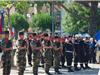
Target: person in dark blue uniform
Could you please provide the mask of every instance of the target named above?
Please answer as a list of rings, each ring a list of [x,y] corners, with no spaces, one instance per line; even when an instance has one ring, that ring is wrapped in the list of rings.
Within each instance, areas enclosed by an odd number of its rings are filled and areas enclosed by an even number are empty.
[[[90,54],[90,63],[96,63],[96,43],[95,39],[91,38],[90,38],[89,42]]]
[[[65,54],[67,62],[68,72],[74,72],[71,67],[72,65],[73,54],[74,48],[72,42],[70,40],[66,39],[65,42],[64,46],[63,44],[63,49],[65,50]]]
[[[74,42],[74,69],[75,71],[79,71],[80,70],[77,65],[78,65],[78,64],[80,60],[80,46],[79,41],[80,41],[78,37],[77,37]]]
[[[91,52],[89,48],[89,39],[87,37],[84,41],[84,49],[83,47],[85,54],[84,52],[84,57],[85,69],[90,69],[90,66],[89,68],[88,63],[90,59],[90,52]]]

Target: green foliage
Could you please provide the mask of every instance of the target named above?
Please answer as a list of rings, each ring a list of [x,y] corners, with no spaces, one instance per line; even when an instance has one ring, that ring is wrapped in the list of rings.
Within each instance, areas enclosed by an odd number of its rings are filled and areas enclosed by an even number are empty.
[[[26,1],[19,1],[14,3],[15,5],[16,11],[21,14],[26,14],[28,10],[29,6],[29,3]]]
[[[32,26],[33,30],[37,28],[43,31],[47,29],[51,29],[51,18],[49,14],[47,13],[42,13],[34,15],[33,15],[32,19],[32,23],[31,28]]]
[[[11,4],[11,1],[0,1],[0,8],[4,8],[9,4]]]
[[[63,19],[63,25],[64,31],[68,33],[73,33],[71,34],[81,32],[87,32],[88,30],[89,24],[90,10],[82,5],[74,2],[75,3],[70,4],[66,4],[66,8],[70,11],[72,12],[66,12],[65,17]]]
[[[23,29],[27,30],[29,27],[29,25],[25,17],[25,16],[22,15],[18,13],[13,13],[15,14],[12,14],[10,18],[10,22],[11,26],[15,28],[16,31],[19,31]],[[6,16],[5,20],[5,24],[7,27],[8,22],[8,18]]]

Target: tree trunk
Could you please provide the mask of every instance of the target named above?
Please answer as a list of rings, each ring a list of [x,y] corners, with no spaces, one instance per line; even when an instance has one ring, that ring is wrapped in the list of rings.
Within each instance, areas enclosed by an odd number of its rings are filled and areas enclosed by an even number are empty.
[[[90,24],[89,29],[89,33],[92,37],[96,32],[97,28],[96,29],[97,25],[97,10],[98,2],[97,1],[95,2],[91,2],[91,6],[90,19]]]

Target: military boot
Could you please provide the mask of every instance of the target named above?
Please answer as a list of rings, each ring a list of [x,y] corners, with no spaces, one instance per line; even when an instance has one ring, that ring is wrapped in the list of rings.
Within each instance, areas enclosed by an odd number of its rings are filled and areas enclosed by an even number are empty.
[[[57,69],[55,69],[55,74],[63,74]]]

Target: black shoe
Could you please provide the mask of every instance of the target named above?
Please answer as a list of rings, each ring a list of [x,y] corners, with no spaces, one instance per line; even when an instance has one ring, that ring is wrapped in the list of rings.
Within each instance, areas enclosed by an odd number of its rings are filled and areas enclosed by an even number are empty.
[[[86,67],[84,68],[86,69],[90,69],[92,68],[88,66]]]
[[[77,67],[74,68],[75,71],[79,71],[80,69]]]
[[[87,69],[84,67],[80,67],[80,69],[85,69],[83,70]]]
[[[32,64],[30,63],[29,64],[32,68]]]
[[[59,71],[56,71],[55,74],[63,74]]]
[[[72,70],[68,70],[68,72],[75,72]]]
[[[61,69],[60,65],[58,68],[59,69]]]
[[[53,75],[49,72],[46,72],[46,75]]]
[[[68,69],[68,72],[75,72],[71,69]]]

